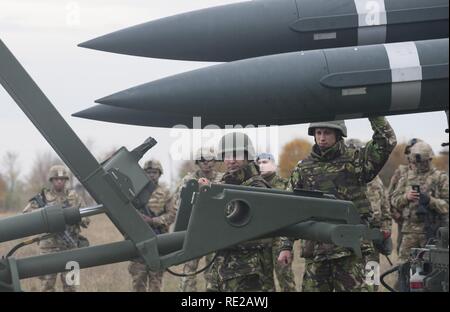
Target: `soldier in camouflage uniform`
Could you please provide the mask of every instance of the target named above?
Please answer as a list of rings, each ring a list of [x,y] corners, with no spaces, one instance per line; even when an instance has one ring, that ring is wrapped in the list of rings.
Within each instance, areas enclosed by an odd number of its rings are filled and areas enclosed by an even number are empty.
[[[390,209],[390,205],[386,191],[383,183],[380,177],[376,176],[372,181],[367,184],[367,188],[366,195],[370,203],[372,210],[372,217],[370,221],[371,226],[382,229],[384,233],[390,236],[390,234],[392,231],[392,221]],[[349,147],[358,148],[363,148],[364,144],[360,140],[356,139],[350,139],[345,142]],[[380,254],[378,250],[374,250],[373,254],[368,256],[367,259],[369,261],[374,261],[380,263]],[[377,286],[375,286],[375,290],[379,290]]]
[[[216,259],[208,271],[210,277],[207,281],[207,291],[234,292],[271,291],[275,291],[272,258],[272,239],[261,239],[245,242],[216,252]],[[224,160],[227,170],[221,179],[221,183],[246,186],[270,188],[267,182],[260,176],[259,167],[254,161],[254,151],[252,143],[248,136],[242,133],[231,133],[223,136],[219,144],[218,159]],[[230,205],[228,213],[230,215],[240,208],[235,205]],[[209,182],[203,179],[199,183],[204,184]]]
[[[309,127],[308,133],[315,138],[315,143],[311,154],[306,160],[299,162],[290,179],[288,189],[292,191],[298,189],[318,190],[333,194],[339,199],[352,201],[360,213],[363,224],[369,224],[371,216],[371,207],[366,195],[366,185],[375,178],[388,159],[396,144],[395,134],[385,117],[369,118],[374,133],[371,141],[362,149],[351,148],[346,146],[343,140],[347,135],[347,131],[344,121],[339,121],[312,123]],[[330,244],[314,242],[311,259],[305,269],[303,281],[303,291],[368,291],[373,290],[365,282],[365,259],[359,259],[351,250]],[[279,256],[279,262],[285,262],[292,258],[289,244],[286,244]],[[373,249],[370,243],[366,242],[361,246],[366,256],[371,253]]]
[[[194,159],[198,167],[197,171],[187,174],[181,181],[175,193],[175,207],[179,207],[180,196],[181,189],[188,181],[193,179],[198,180],[204,178],[213,183],[219,183],[223,175],[215,170],[215,162],[216,162],[214,153],[212,149],[202,148],[196,152]],[[197,291],[197,275],[189,275],[195,273],[198,269],[198,266],[200,259],[195,259],[185,263],[183,267],[183,273],[190,276],[183,276],[180,283],[180,291],[187,292],[193,292]],[[212,256],[205,257],[207,264],[212,260]],[[207,274],[205,274],[205,279],[208,280]]]
[[[419,142],[423,142],[422,140],[417,138],[412,138],[414,139],[409,140],[404,149],[404,154],[408,162],[408,165],[400,165],[395,171],[392,177],[387,191],[387,195],[389,204],[391,203],[391,195],[393,194],[393,190],[397,187],[398,182],[402,176],[407,175],[408,170],[412,169],[412,165],[409,161],[409,156],[412,146]],[[392,217],[397,224],[398,231],[397,240],[397,254],[399,254],[402,238],[402,234],[401,230],[403,222],[401,213],[397,211],[390,205],[391,209],[391,213]]]
[[[280,288],[284,292],[296,292],[295,278],[292,269],[292,263],[288,265],[284,266],[280,265],[277,260],[280,248],[281,248],[279,239],[274,239],[274,243],[272,251],[273,259],[273,263],[275,274],[279,283]],[[282,178],[276,174],[277,167],[275,163],[275,160],[273,155],[269,153],[262,153],[258,155],[256,160],[260,168],[261,176],[269,183],[271,187],[276,189],[285,190],[287,185],[287,180]]]
[[[84,203],[80,196],[77,195],[75,191],[67,188],[67,182],[69,179],[69,174],[67,170],[64,166],[57,165],[50,168],[48,178],[51,185],[49,189],[45,188],[38,194],[29,201],[29,202],[22,212],[27,213],[45,206],[56,204],[62,205],[64,207],[75,207],[80,208],[84,206]],[[67,226],[65,231],[54,236],[39,242],[40,254],[46,254],[64,251],[81,247],[86,247],[88,243],[87,239],[80,235],[81,227],[87,228],[90,222],[89,218],[84,218],[80,224]],[[40,277],[41,283],[41,291],[46,292],[54,292],[56,289],[57,274],[50,274]],[[67,273],[61,273],[61,279],[63,287],[63,291],[68,292],[72,292],[76,291],[75,285],[69,285],[66,279]]]
[[[160,177],[163,173],[163,169],[161,163],[156,160],[150,160],[145,163],[144,168],[150,181],[154,183],[155,188],[146,206],[140,212],[144,220],[154,229],[155,233],[159,234],[168,232],[170,226],[174,221],[176,213],[173,200],[169,190],[165,187],[159,184]],[[153,272],[148,268],[142,259],[137,259],[130,262],[128,269],[132,277],[132,287],[134,292],[160,292],[162,285],[163,271]]]
[[[449,198],[449,179],[447,174],[434,168],[431,162],[434,155],[430,146],[424,142],[419,142],[412,146],[408,156],[411,167],[402,174],[395,186],[391,191],[390,198],[392,207],[395,212],[401,213],[403,224],[401,231],[403,235],[399,255],[400,262],[408,261],[410,249],[424,247],[428,240],[435,238],[437,228],[448,224]]]

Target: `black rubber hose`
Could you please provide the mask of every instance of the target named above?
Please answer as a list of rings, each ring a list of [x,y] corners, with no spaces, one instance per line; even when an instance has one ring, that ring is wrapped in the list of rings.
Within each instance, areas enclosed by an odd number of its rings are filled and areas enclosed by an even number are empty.
[[[398,265],[394,267],[383,273],[380,277],[380,281],[383,286],[391,292],[397,292],[397,291],[388,285],[384,280],[384,278],[388,275],[393,273],[394,272],[399,271],[400,265]]]
[[[189,277],[197,275],[205,271],[213,264],[217,257],[217,253],[210,262],[203,268],[202,269],[192,273],[177,273],[167,268],[166,271],[172,275],[179,277]]]

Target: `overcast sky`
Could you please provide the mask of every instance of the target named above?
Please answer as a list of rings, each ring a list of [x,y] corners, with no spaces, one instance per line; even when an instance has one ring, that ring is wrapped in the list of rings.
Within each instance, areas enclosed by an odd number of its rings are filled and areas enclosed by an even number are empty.
[[[202,8],[240,1],[214,0],[198,0],[194,1],[178,0],[167,1],[157,0],[148,1],[132,0],[123,1],[115,0],[102,1],[94,0],[67,1],[61,0],[0,0],[0,36],[82,140],[91,140],[95,142],[94,153],[100,153],[108,150],[113,146],[125,146],[131,149],[139,144],[149,136],[155,137],[159,143],[149,154],[162,160],[167,173],[162,179],[170,183],[171,176],[177,177],[175,170],[179,163],[171,160],[169,152],[177,138],[171,138],[170,129],[155,128],[121,125],[85,120],[69,116],[73,113],[92,106],[94,100],[127,88],[167,76],[210,65],[206,63],[174,61],[144,58],[120,55],[78,48],[77,44],[104,34],[140,23],[175,14]],[[20,153],[20,162],[24,169],[24,178],[30,168],[36,152],[48,150],[50,147],[5,91],[0,87],[0,133],[1,137],[0,156],[6,151],[14,151]],[[437,153],[441,150],[440,144],[448,139],[444,132],[447,125],[445,114],[441,112],[388,117],[394,128],[400,141],[404,141],[412,137],[420,137],[429,142]],[[287,142],[297,137],[305,137],[307,125],[296,125],[278,128],[277,143],[279,148]],[[371,136],[370,124],[366,119],[348,121],[349,135],[367,141]],[[258,148],[261,152],[263,147]]]

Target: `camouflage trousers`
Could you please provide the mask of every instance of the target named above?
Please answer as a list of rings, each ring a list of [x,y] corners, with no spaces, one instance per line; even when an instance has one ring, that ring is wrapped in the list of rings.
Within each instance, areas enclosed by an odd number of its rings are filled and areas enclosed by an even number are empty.
[[[186,276],[181,278],[181,281],[179,286],[179,290],[182,292],[194,292],[198,291],[197,286],[197,279],[198,275],[195,275],[191,276]],[[202,268],[198,268],[201,258],[198,259],[193,260],[186,262],[183,266],[183,273],[186,274],[190,274],[194,273],[200,269]],[[209,255],[205,257],[205,265],[208,265],[213,258],[213,255]],[[204,274],[206,280],[208,280],[208,274],[206,271]]]
[[[273,265],[276,277],[279,285],[282,292],[296,292],[296,287],[294,275],[292,268],[292,263],[286,266],[282,266],[278,264],[278,260],[279,250],[274,246],[272,251],[273,259]]]
[[[275,291],[273,271],[273,266],[272,247],[256,249],[229,250],[231,249],[219,251],[213,264],[208,271],[207,285],[206,290],[210,292],[264,292]]]
[[[139,261],[131,261],[129,265],[128,270],[132,278],[132,288],[134,292],[160,292],[162,288],[162,281],[164,272],[156,272],[150,271],[146,265],[142,261],[138,260]]]
[[[62,283],[63,291],[66,292],[76,292],[76,285],[68,285],[72,282],[69,280],[67,274],[70,272],[64,272],[57,274],[50,274],[39,277],[41,284],[41,292],[56,292],[56,284],[58,276],[60,274],[60,279]],[[48,243],[43,246],[41,241],[40,254],[43,255],[48,254],[65,251],[69,250],[74,248],[68,248],[63,245],[59,245]]]
[[[410,253],[411,248],[421,248],[425,246],[427,242],[425,234],[413,233],[403,233],[402,237],[402,241],[400,247],[399,254],[399,258],[400,262],[405,262],[408,260]]]
[[[302,292],[366,292],[373,291],[373,288],[365,283],[365,262],[353,255],[336,259],[320,261],[308,261],[307,260],[303,279]]]

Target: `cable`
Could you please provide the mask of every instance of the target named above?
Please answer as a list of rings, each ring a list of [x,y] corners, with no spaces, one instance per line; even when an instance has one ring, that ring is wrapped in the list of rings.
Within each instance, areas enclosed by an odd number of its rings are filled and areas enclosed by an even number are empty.
[[[399,271],[400,265],[397,265],[397,266],[383,273],[380,277],[380,281],[383,286],[391,292],[399,292],[389,286],[386,282],[385,284],[384,278],[388,275],[396,271]]]
[[[192,273],[177,273],[167,268],[166,271],[172,275],[179,277],[189,277],[197,275],[205,271],[213,264],[217,257],[217,254],[215,254],[212,260],[203,268],[202,269]]]
[[[54,234],[47,234],[42,236],[33,238],[33,239],[26,240],[18,244],[11,249],[7,254],[5,258],[8,258],[12,256],[16,251],[25,246],[30,245],[37,242],[42,241],[40,240],[45,239],[50,237]]]

